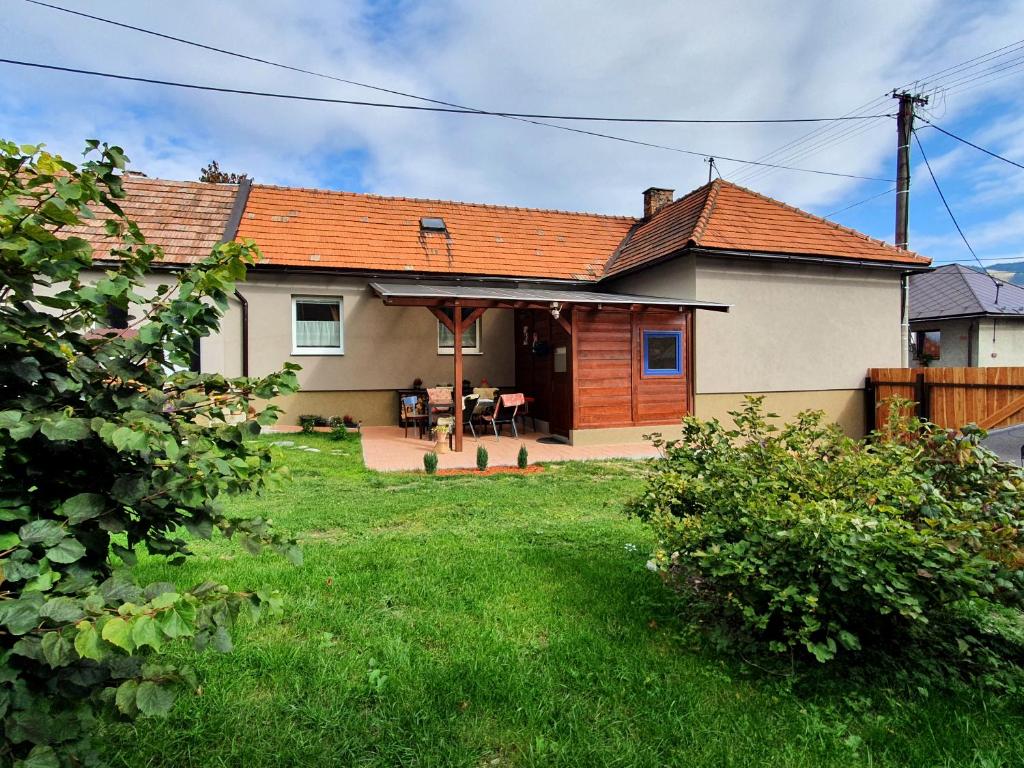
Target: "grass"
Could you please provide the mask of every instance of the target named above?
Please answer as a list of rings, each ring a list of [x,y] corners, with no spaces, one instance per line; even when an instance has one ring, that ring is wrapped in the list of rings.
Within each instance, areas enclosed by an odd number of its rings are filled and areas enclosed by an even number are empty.
[[[267,586],[283,591],[287,602],[284,619],[239,626],[232,654],[174,652],[194,664],[202,681],[201,695],[181,696],[170,718],[104,726],[118,765],[132,766],[763,766],[973,766],[989,768],[1024,765],[1024,718],[1020,702],[979,691],[927,696],[885,680],[837,681],[813,669],[794,676],[777,676],[713,653],[696,642],[681,605],[643,565],[652,540],[643,525],[622,515],[622,503],[641,486],[641,465],[629,462],[552,464],[539,476],[446,477],[368,472],[361,464],[357,440],[340,443],[315,435],[289,438],[322,451],[281,450],[295,480],[274,494],[232,502],[235,514],[267,516],[303,540],[306,564],[296,569],[271,553],[252,558],[225,541],[198,542],[191,562],[176,569],[151,558],[140,563],[138,578],[191,584],[212,577],[239,589]]]

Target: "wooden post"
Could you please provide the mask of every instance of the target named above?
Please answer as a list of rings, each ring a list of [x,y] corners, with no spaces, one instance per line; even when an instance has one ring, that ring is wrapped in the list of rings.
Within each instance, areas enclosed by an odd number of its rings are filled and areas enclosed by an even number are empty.
[[[914,386],[914,398],[917,404],[916,409],[916,414],[918,418],[927,420],[929,417],[928,393],[924,373],[917,373],[915,377]]]
[[[460,302],[456,300],[454,304],[453,321],[454,331],[454,401],[452,411],[454,415],[454,451],[460,453],[463,449],[463,424],[462,405],[463,359],[462,344],[463,326],[462,307]]]
[[[873,380],[870,375],[865,378],[864,391],[864,431],[865,435],[869,434],[877,428],[877,409],[876,392]]]

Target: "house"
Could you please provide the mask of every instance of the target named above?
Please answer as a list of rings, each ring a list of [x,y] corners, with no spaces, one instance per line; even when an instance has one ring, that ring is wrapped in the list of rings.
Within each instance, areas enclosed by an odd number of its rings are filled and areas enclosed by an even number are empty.
[[[989,275],[978,269],[958,264],[948,264],[927,272],[912,275],[909,280],[909,301],[913,356],[917,364],[938,367],[1024,366],[1024,288]]]
[[[481,383],[527,393],[544,428],[575,443],[633,441],[652,431],[670,432],[684,413],[727,419],[748,392],[766,395],[766,407],[786,417],[806,408],[819,408],[853,434],[864,429],[862,384],[868,366],[900,366],[903,276],[930,261],[723,180],[714,181],[676,200],[670,189],[652,188],[643,192],[643,216],[613,216],[250,184],[220,185],[132,177],[125,208],[152,241],[166,246],[166,270],[203,258],[218,240],[252,238],[264,255],[241,287],[217,337],[202,340],[198,366],[230,375],[267,373],[289,360],[301,364],[301,392],[282,401],[288,423],[305,413],[350,414],[368,424],[395,424],[398,393],[420,379],[427,385]]]

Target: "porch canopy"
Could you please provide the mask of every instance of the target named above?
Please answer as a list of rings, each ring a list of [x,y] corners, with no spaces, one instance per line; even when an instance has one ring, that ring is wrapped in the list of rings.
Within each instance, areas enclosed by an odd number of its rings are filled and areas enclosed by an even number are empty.
[[[475,322],[488,309],[533,309],[550,311],[554,319],[571,335],[572,331],[571,319],[573,307],[605,308],[635,311],[652,308],[683,311],[695,309],[728,312],[730,305],[715,302],[571,289],[511,286],[499,287],[449,282],[439,283],[412,281],[375,281],[368,284],[386,306],[421,306],[429,309],[457,340],[462,339],[462,330]],[[454,450],[463,450],[462,386],[463,374],[462,344],[454,343]]]
[[[527,287],[491,287],[470,284],[378,281],[369,284],[385,304],[399,306],[452,307],[457,303],[466,308],[525,308],[550,310],[557,308],[562,312],[575,306],[630,308],[640,309],[647,307],[690,309],[702,309],[725,312],[729,311],[730,305],[712,302],[640,295],[601,292],[575,289],[558,289]]]

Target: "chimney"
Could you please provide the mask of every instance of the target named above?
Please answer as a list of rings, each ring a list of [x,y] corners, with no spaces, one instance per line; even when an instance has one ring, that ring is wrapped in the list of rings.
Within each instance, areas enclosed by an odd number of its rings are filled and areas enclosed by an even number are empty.
[[[644,200],[644,218],[646,219],[651,217],[659,210],[673,201],[674,189],[669,189],[652,187],[645,190],[643,194]]]

